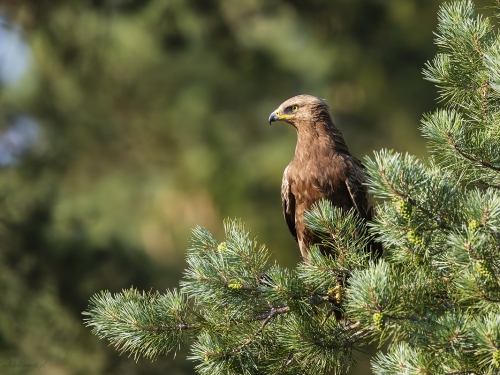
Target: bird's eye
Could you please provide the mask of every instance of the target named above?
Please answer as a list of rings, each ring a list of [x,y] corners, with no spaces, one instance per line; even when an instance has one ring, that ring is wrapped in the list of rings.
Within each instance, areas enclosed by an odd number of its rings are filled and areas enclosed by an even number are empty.
[[[296,105],[295,104],[292,108],[292,112],[293,110],[294,112],[298,110],[298,106]]]

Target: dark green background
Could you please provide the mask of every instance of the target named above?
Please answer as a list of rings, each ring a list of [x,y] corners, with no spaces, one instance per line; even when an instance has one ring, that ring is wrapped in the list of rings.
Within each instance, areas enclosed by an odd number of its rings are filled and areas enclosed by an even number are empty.
[[[105,288],[114,292],[130,287],[163,290],[177,286],[185,265],[184,258],[190,228],[200,224],[221,238],[223,217],[241,217],[262,242],[266,243],[279,263],[293,268],[301,258],[282,218],[280,192],[282,172],[293,155],[296,137],[293,127],[282,123],[267,125],[268,116],[282,101],[296,94],[307,93],[322,97],[329,103],[335,123],[342,129],[351,152],[360,159],[384,147],[425,156],[425,143],[418,130],[422,114],[437,108],[435,87],[422,79],[423,64],[434,56],[433,33],[439,1],[423,0],[218,0],[65,0],[0,1],[10,20],[20,25],[32,50],[31,70],[16,86],[0,87],[0,129],[6,129],[12,116],[25,113],[38,119],[44,134],[20,164],[0,168],[0,374],[192,374],[194,366],[181,352],[174,362],[171,355],[152,362],[119,355],[83,326],[81,313],[91,295]],[[369,374],[367,357],[362,355],[360,366],[352,373]],[[26,369],[13,363],[46,364],[40,369]]]

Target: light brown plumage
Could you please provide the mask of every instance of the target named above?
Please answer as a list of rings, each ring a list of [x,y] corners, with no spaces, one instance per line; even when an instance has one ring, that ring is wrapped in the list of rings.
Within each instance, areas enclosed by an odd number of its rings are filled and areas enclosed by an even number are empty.
[[[327,104],[321,99],[308,95],[298,95],[284,102],[270,115],[269,122],[280,121],[285,121],[294,126],[297,132],[298,138],[294,157],[284,172],[282,184],[282,197],[283,213],[290,232],[299,245],[303,258],[307,260],[308,249],[312,244],[320,242],[319,238],[306,228],[303,217],[304,212],[321,199],[328,199],[336,206],[344,210],[355,209],[364,220],[371,220],[373,216],[373,200],[364,184],[366,178],[363,166],[360,161],[351,155],[346,145],[341,132],[332,121]],[[380,251],[379,246],[371,244],[372,251]]]

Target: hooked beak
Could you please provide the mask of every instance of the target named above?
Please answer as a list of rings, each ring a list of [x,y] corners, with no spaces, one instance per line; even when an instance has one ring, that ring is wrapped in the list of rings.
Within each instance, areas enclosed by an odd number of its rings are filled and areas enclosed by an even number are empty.
[[[271,125],[272,122],[275,122],[280,120],[279,116],[278,115],[279,111],[278,110],[273,112],[272,112],[269,117],[269,124]]]
[[[279,109],[278,109],[271,113],[271,114],[269,117],[269,124],[273,123],[271,122],[282,121],[286,121],[296,116],[294,115],[296,114],[281,114]]]

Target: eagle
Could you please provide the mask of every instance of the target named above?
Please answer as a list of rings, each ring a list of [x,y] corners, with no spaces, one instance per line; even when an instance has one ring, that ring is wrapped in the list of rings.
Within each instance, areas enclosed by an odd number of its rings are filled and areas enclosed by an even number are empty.
[[[305,226],[304,217],[304,212],[321,199],[327,199],[335,206],[345,210],[355,209],[361,218],[365,220],[372,220],[374,213],[374,202],[365,185],[366,175],[362,163],[356,158],[350,154],[341,131],[334,123],[329,112],[329,108],[324,100],[310,95],[299,95],[291,98],[282,103],[269,117],[269,122],[284,121],[292,125],[297,130],[297,142],[294,156],[284,172],[281,191],[283,214],[288,227],[294,239],[298,242],[303,259],[307,262],[309,246],[322,242],[314,233]],[[372,243],[369,248],[376,253],[380,251],[380,244]]]

